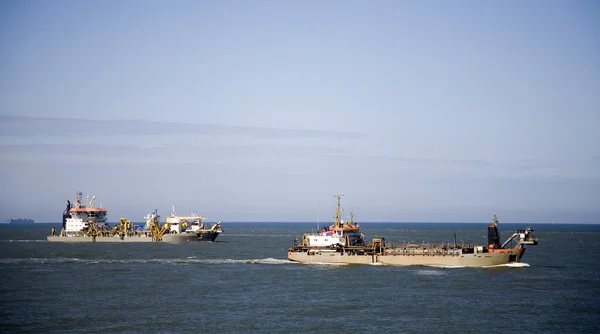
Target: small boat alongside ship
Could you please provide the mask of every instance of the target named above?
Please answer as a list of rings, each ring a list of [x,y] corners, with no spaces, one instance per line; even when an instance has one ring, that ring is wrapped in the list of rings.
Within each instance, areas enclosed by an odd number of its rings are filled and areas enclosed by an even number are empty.
[[[209,227],[203,223],[204,218],[193,212],[191,216],[178,216],[173,205],[173,211],[165,224],[160,225],[160,216],[157,210],[148,214],[145,218],[147,223],[143,226],[136,226],[126,219],[121,217],[120,222],[111,227],[107,222],[107,209],[103,207],[95,207],[95,195],[90,201],[88,197],[86,205],[82,201],[82,193],[77,191],[74,205],[67,201],[67,206],[63,213],[63,219],[62,230],[57,234],[53,227],[52,233],[46,240],[53,242],[169,242],[187,242],[214,241],[223,230],[220,221]]]
[[[342,210],[340,205],[341,195],[336,195],[337,201],[337,212],[334,224],[317,233],[304,234],[300,243],[296,242],[288,251],[288,260],[306,264],[314,263],[337,264],[377,264],[399,266],[419,265],[424,266],[467,267],[486,267],[520,262],[525,251],[525,245],[537,245],[538,241],[533,235],[533,228],[519,229],[508,238],[504,243],[500,244],[500,236],[498,230],[498,221],[495,215],[493,223],[488,226],[488,245],[460,245],[455,242],[437,245],[423,244],[409,244],[393,245],[386,242],[385,238],[374,238],[370,244],[365,243],[364,236],[361,232],[362,228],[352,218],[347,222],[341,221]],[[508,246],[515,241],[516,245],[512,247]]]

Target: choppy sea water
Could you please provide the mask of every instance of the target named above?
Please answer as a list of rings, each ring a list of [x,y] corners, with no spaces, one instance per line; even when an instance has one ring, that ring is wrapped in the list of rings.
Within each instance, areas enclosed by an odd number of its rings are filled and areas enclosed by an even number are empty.
[[[534,225],[540,245],[528,247],[522,264],[489,268],[392,267],[377,265],[302,265],[286,261],[287,249],[302,233],[317,229],[316,224],[284,223],[223,223],[224,232],[213,242],[178,244],[158,243],[98,244],[67,244],[46,242],[45,238],[54,224],[37,224],[26,226],[0,225],[0,332],[104,332],[283,333],[359,333],[376,332],[407,333],[495,333],[518,332],[551,333],[591,333],[600,331],[600,225],[580,225],[542,224]],[[426,223],[362,223],[366,239],[383,236],[391,243],[453,242],[455,232],[458,242],[485,244],[487,235],[486,224]],[[502,239],[523,225],[499,224]]]

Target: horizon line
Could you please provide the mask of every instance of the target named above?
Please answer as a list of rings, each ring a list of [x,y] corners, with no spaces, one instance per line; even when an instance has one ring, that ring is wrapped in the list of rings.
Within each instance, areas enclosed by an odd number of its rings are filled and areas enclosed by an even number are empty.
[[[488,224],[488,225],[493,223],[482,222],[466,221],[461,222],[459,221],[378,221],[370,221],[366,222],[360,222],[359,225],[362,224]],[[223,224],[244,224],[251,223],[274,224],[315,224],[315,222],[289,221],[219,221]],[[536,224],[559,225],[563,225],[567,224],[574,225],[600,225],[600,222],[504,222],[497,224],[500,226],[504,224]],[[12,224],[5,222],[0,224],[20,226],[38,224],[63,224],[60,222],[36,222],[29,224]],[[145,221],[130,221],[135,224],[145,224]],[[326,226],[334,223],[330,222],[316,224]],[[209,224],[217,223],[216,222],[205,222]],[[106,222],[110,224],[119,222]]]

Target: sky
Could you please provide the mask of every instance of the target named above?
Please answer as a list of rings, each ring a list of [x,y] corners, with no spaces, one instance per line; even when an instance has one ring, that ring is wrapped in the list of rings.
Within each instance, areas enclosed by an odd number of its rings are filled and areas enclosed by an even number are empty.
[[[574,223],[600,223],[600,4],[596,1],[431,1],[267,1],[156,1],[152,0],[98,1],[4,1],[0,3],[0,221],[15,216],[32,218],[39,222],[59,222],[65,203],[81,191],[107,208],[111,223],[123,217],[137,222],[155,208],[166,218],[174,203],[180,215],[196,211],[210,221],[263,222],[332,221],[335,214],[335,194],[343,193],[344,217],[354,210],[358,222],[491,222],[495,213],[501,222]]]

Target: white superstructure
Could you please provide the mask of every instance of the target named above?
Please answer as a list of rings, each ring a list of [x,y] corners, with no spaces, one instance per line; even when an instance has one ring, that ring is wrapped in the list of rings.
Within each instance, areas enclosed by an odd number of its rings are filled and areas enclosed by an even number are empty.
[[[343,211],[340,205],[340,201],[343,194],[338,195],[335,195],[337,199],[337,212],[334,224],[328,227],[324,227],[324,230],[317,233],[308,233],[303,236],[302,244],[306,246],[319,247],[326,247],[338,245],[350,246],[363,245],[364,243],[364,237],[361,231],[361,227],[353,221],[354,212],[351,213],[350,221],[345,222],[340,218]]]
[[[95,201],[95,195],[91,198],[87,197],[86,204],[82,203],[82,192],[78,191],[76,194],[75,201],[73,205],[68,201],[66,210],[63,214],[63,229],[62,233],[66,236],[75,236],[86,232],[91,228],[103,229],[108,228],[107,219],[107,209],[102,207],[94,207]]]
[[[170,225],[169,233],[173,234],[190,233],[197,233],[201,231],[205,231],[210,229],[203,222],[206,218],[199,215],[194,211],[191,214],[191,216],[178,216],[175,210],[175,205],[173,205],[171,215],[166,219],[166,223]],[[213,230],[217,232],[222,233],[221,223],[217,222],[210,230]]]

